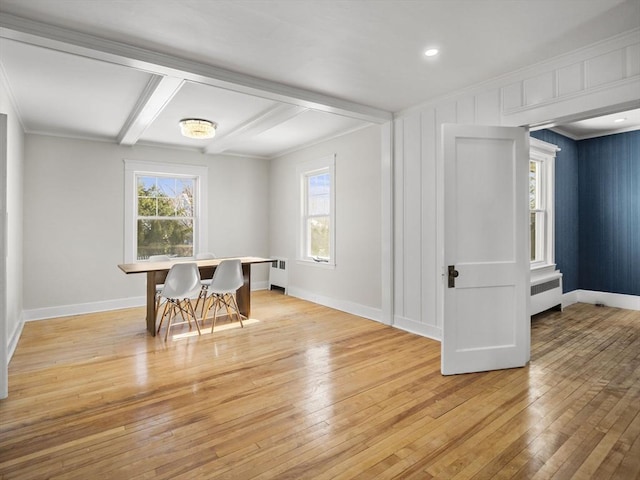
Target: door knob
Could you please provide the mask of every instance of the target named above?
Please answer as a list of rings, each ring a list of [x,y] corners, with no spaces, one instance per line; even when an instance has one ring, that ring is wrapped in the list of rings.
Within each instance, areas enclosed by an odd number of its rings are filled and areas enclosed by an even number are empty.
[[[454,265],[449,265],[448,268],[448,288],[455,288],[455,278],[459,277],[459,272],[456,270]]]

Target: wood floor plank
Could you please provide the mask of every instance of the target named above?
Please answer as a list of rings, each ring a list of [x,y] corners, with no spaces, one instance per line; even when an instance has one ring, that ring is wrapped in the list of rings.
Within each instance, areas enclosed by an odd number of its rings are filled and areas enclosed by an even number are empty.
[[[9,368],[9,398],[0,402],[0,479],[7,479],[234,479],[456,479],[521,478],[640,479],[640,312],[581,304],[536,316],[532,322],[532,361],[525,368],[445,377],[440,374],[440,343],[348,314],[266,290],[253,295],[252,317],[243,328],[221,321],[212,335],[207,328],[202,336],[184,326],[175,327],[169,340],[147,336],[143,309],[130,309],[27,323]]]

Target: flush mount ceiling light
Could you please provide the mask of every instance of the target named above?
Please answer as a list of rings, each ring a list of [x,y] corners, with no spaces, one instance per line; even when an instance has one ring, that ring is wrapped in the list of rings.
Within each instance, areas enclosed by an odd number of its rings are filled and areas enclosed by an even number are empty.
[[[180,120],[179,124],[180,126],[182,135],[189,138],[198,139],[206,139],[213,138],[216,132],[217,124],[208,120],[202,119],[189,118]]]
[[[439,52],[440,51],[436,48],[429,48],[431,49],[427,49],[424,54],[425,56],[430,57],[436,56]]]

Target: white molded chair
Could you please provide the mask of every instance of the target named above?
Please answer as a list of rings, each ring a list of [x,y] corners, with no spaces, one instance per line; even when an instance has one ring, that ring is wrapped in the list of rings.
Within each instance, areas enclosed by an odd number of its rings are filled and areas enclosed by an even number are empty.
[[[204,310],[206,302],[207,293],[208,289],[212,282],[212,278],[210,279],[201,279],[202,287],[194,308],[197,312],[197,310],[201,300],[202,301],[201,310],[201,314],[203,322],[204,320]],[[216,258],[215,254],[206,252],[208,253],[202,253],[196,254],[195,259],[198,260],[203,260],[214,259]]]
[[[164,318],[168,316],[168,321],[165,336],[166,341],[173,321],[179,312],[183,320],[187,320],[191,329],[191,317],[194,320],[199,334],[201,334],[199,324],[192,304],[191,299],[197,297],[201,289],[200,275],[198,267],[196,263],[191,262],[187,263],[177,263],[172,266],[167,275],[164,286],[161,292],[161,297],[166,299],[165,306],[158,327],[159,334]]]
[[[243,327],[242,316],[239,310],[236,299],[236,292],[244,283],[240,259],[230,259],[228,260],[222,260],[215,270],[211,284],[208,288],[208,299],[206,311],[207,315],[212,306],[214,308],[211,332],[213,333],[216,321],[218,310],[224,306],[229,317],[231,320],[231,310],[234,310],[239,320],[241,327]],[[203,319],[207,317],[204,314]]]

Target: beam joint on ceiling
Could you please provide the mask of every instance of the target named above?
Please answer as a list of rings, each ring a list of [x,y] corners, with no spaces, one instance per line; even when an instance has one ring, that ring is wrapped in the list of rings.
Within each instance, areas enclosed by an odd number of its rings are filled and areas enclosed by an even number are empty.
[[[8,14],[0,13],[0,38],[9,39],[141,70],[156,75],[174,77],[259,97],[378,124],[391,121],[393,116],[391,112],[296,87],[290,86],[221,68],[152,51],[78,32]]]
[[[118,143],[122,145],[131,146],[135,144],[144,132],[152,123],[167,105],[174,96],[185,83],[184,79],[172,77],[154,75],[150,80],[129,117],[125,123],[117,139]]]

